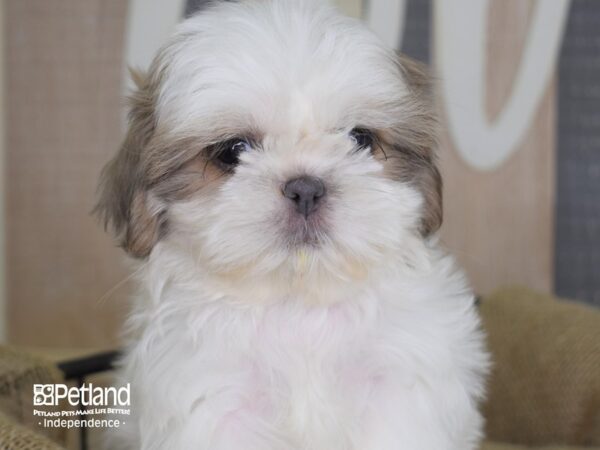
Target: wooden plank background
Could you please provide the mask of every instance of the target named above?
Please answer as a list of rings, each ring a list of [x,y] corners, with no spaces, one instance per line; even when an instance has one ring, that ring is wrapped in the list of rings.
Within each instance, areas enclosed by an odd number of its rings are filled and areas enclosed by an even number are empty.
[[[9,338],[13,343],[41,346],[113,346],[126,304],[127,286],[116,290],[106,301],[99,301],[128,274],[121,253],[90,216],[99,169],[119,145],[121,134],[121,83],[127,2],[123,0],[62,0],[58,3],[41,0],[7,0],[5,15],[7,136],[6,169],[7,288],[8,302]],[[530,129],[518,152],[496,171],[481,173],[467,166],[458,155],[447,132],[442,138],[442,161],[445,178],[446,221],[443,230],[443,242],[460,259],[477,291],[484,294],[503,284],[522,283],[548,292],[552,286],[555,88],[554,82],[548,89]],[[534,2],[530,0],[492,0],[488,41],[487,112],[494,117],[510,91]],[[360,2],[348,0],[350,9],[357,10]]]
[[[487,294],[502,285],[521,284],[546,292],[551,292],[553,285],[554,214],[555,133],[556,83],[552,82],[539,105],[535,118],[518,150],[497,170],[481,172],[471,167],[459,156],[448,133],[443,133],[440,152],[445,185],[444,195],[445,221],[443,229],[443,241],[466,270],[472,284],[478,293]],[[498,114],[511,92],[516,72],[519,66],[535,0],[499,0],[491,2],[488,21],[486,81],[486,112],[491,120]],[[442,129],[446,128],[442,107]]]
[[[99,301],[127,272],[119,265],[120,253],[89,214],[92,208],[99,169],[117,147],[121,137],[120,121],[122,58],[126,2],[121,0],[7,0],[6,5],[6,26],[7,184],[7,280],[9,341],[26,345],[79,346],[102,346],[114,344],[124,297],[122,290],[106,301]]]

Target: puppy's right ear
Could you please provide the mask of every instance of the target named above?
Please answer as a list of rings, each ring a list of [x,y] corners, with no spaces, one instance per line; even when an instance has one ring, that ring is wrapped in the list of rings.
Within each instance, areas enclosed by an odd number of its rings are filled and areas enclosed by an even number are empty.
[[[435,152],[437,145],[437,133],[438,127],[434,103],[434,90],[427,68],[423,64],[404,55],[398,54],[397,60],[401,74],[410,91],[413,108],[409,129],[398,133],[406,139],[401,147],[405,146],[404,157],[398,161],[405,166],[400,168],[408,171],[412,182],[421,193],[424,201],[420,228],[421,234],[425,237],[432,235],[441,227],[443,216],[442,185],[442,179],[437,166],[437,158]]]
[[[154,90],[145,76],[141,73],[132,71],[132,77],[138,88],[130,98],[129,127],[124,141],[118,153],[104,168],[101,175],[99,189],[99,199],[93,211],[100,219],[106,228],[112,227],[122,247],[131,255],[137,258],[144,258],[148,256],[160,236],[164,218],[164,212],[149,192],[143,167],[145,150],[154,133],[155,128],[154,105]]]

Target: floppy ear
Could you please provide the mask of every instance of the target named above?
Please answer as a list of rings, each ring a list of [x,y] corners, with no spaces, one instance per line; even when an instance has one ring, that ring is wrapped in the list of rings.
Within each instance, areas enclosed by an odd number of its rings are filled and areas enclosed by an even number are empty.
[[[410,177],[411,181],[422,194],[424,202],[420,230],[422,235],[426,237],[437,231],[441,226],[443,218],[442,181],[437,165],[436,149],[437,145],[437,120],[435,111],[433,85],[425,65],[403,55],[398,54],[398,63],[404,80],[408,87],[411,98],[408,107],[410,111],[409,124],[410,130],[405,130],[402,134],[405,141],[401,144],[406,146],[409,153],[408,162],[412,173]]]
[[[150,193],[144,173],[143,164],[145,149],[154,133],[155,126],[153,90],[144,75],[132,72],[132,76],[138,88],[130,99],[129,126],[125,139],[118,153],[104,168],[101,175],[99,188],[100,196],[94,212],[104,224],[105,228],[112,227],[121,245],[128,253],[137,258],[146,258],[158,240],[164,227],[164,211]]]

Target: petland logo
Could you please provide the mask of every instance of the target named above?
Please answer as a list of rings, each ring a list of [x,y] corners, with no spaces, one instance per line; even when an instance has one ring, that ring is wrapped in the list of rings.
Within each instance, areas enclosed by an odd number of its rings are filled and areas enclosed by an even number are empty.
[[[94,387],[90,382],[77,387],[69,387],[64,384],[33,384],[33,416],[39,419],[38,425],[45,427],[60,428],[118,428],[126,422],[118,416],[130,416],[130,384],[120,388],[112,387]],[[59,408],[35,408],[35,407],[59,406]],[[66,407],[67,403],[75,408]],[[94,418],[98,415],[102,418]]]
[[[130,384],[120,388],[112,387],[95,387],[90,383],[84,384],[78,387],[69,387],[64,384],[33,384],[33,402],[34,406],[57,406],[61,401],[65,400],[72,406],[96,407],[119,406],[130,406]]]

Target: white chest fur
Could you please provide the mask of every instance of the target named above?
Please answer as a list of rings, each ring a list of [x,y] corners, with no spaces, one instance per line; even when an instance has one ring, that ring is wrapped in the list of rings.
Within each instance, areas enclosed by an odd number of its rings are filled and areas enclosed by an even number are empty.
[[[451,260],[442,257],[427,277],[392,281],[357,293],[357,297],[333,305],[308,307],[292,298],[270,306],[237,306],[197,294],[176,283],[162,286],[160,300],[136,309],[132,321],[138,331],[124,362],[122,374],[133,386],[137,427],[126,439],[145,449],[350,450],[469,450],[476,447],[482,426],[475,402],[482,394],[482,381],[487,365],[479,323],[461,276],[451,270]]]

